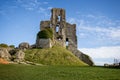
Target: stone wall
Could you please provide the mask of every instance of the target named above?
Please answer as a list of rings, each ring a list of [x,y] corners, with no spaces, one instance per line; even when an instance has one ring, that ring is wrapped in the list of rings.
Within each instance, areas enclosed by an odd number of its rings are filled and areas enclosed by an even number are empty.
[[[40,31],[44,30],[46,28],[50,28],[50,21],[41,21],[40,24]]]
[[[77,42],[76,29],[76,25],[74,23],[73,25],[68,23],[66,23],[66,37],[68,40],[69,45],[68,43],[69,48],[77,48]]]
[[[36,44],[37,48],[51,48],[52,47],[52,43],[51,39],[37,39]]]
[[[65,10],[61,8],[53,8],[51,11],[52,15],[51,13],[51,25],[53,29],[54,33],[54,38],[55,40],[59,40],[60,44],[61,42],[64,47],[65,47],[66,36],[65,33],[66,25],[65,14]]]
[[[30,48],[30,47],[29,43],[25,42],[21,42],[23,43],[20,43],[18,47],[20,48],[18,49],[23,49],[24,50]]]

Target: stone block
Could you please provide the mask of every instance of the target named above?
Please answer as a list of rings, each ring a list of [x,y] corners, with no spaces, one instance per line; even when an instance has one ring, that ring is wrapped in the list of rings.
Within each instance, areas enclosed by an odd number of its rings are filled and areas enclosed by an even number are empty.
[[[37,39],[37,45],[36,43],[37,47],[38,48],[51,48],[52,47],[52,43],[51,39]]]

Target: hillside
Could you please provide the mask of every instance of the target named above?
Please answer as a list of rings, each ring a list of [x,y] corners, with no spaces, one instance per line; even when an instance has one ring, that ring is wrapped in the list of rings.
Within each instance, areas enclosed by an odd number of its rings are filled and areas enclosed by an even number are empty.
[[[85,66],[88,64],[86,64],[80,60],[69,51],[68,50],[64,48],[59,46],[60,47],[57,46],[53,46],[55,47],[44,49],[29,49],[25,51],[25,60],[33,62],[42,64],[47,65],[70,65],[81,66]]]

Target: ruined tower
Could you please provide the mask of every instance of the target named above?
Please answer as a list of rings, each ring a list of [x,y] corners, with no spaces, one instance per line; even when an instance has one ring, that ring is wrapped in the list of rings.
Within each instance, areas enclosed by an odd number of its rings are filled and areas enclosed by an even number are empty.
[[[37,35],[36,43],[36,47],[47,48],[52,48],[50,47],[54,46],[54,44],[58,43],[62,46],[65,47],[67,46],[69,51],[70,51],[76,56],[83,61],[91,65],[93,64],[93,63],[90,58],[88,60],[88,56],[87,56],[78,50],[77,49],[77,43],[76,28],[76,24],[71,24],[67,22],[66,23],[66,19],[65,10],[61,8],[54,8],[52,9],[51,10],[51,16],[50,20],[45,21],[41,21],[40,24],[40,32],[49,28],[50,30],[51,28],[53,32],[52,36],[54,37],[52,39],[48,38],[41,38]]]
[[[40,31],[44,30],[46,28],[52,28],[53,32],[53,36],[54,40],[60,44],[64,47],[68,46],[69,51],[70,50],[74,48],[77,48],[77,43],[76,28],[76,24],[71,24],[66,22],[65,10],[61,8],[53,8],[51,11],[51,16],[50,20],[45,21],[41,21],[40,26]],[[40,43],[39,45],[39,41],[41,40],[37,39],[37,43],[36,41],[37,46],[41,45]]]
[[[65,10],[60,8],[53,8],[51,11],[52,15],[51,13],[51,26],[53,29],[54,35],[54,39],[58,41],[62,46],[65,46],[66,34],[65,36],[66,31],[65,33],[66,27],[66,23],[65,14]]]

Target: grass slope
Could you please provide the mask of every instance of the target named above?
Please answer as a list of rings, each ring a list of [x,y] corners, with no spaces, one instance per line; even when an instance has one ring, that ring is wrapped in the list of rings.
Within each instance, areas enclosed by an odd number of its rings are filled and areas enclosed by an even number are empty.
[[[30,49],[24,52],[27,54],[25,56],[25,60],[33,62],[42,64],[47,65],[72,65],[79,66],[77,65],[82,66],[88,65],[86,64],[73,55],[71,52],[62,47],[58,46],[54,46],[53,48],[45,49]]]
[[[30,65],[14,64],[4,65],[0,64],[0,80],[120,80],[120,69],[112,69],[100,67],[86,67],[70,66],[34,66]]]

